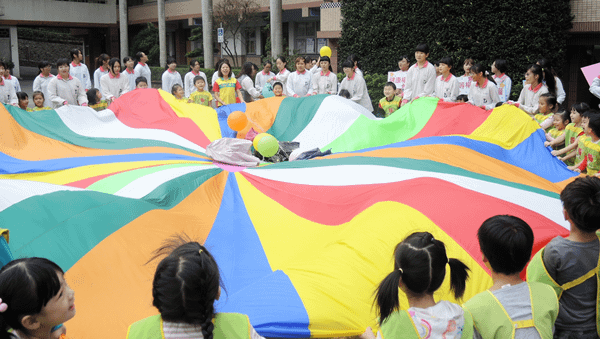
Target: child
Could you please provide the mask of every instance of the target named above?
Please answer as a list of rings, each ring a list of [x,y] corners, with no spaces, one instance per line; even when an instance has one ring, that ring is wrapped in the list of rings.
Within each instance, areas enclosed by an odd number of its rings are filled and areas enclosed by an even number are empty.
[[[172,89],[175,84],[178,84],[183,87],[182,79],[179,73],[176,69],[177,65],[175,58],[169,57],[167,61],[167,65],[166,69],[163,73],[161,78],[162,82],[162,86],[161,87],[163,91],[171,92]]]
[[[123,65],[125,65],[125,70],[123,70],[122,75],[127,77],[129,81],[129,91],[135,90],[136,86],[136,85],[135,81],[137,77],[136,77],[134,69],[134,59],[129,56],[127,56],[123,58]]]
[[[470,68],[471,72],[471,77],[473,80],[468,96],[470,103],[483,109],[488,110],[493,109],[500,100],[498,96],[498,91],[496,85],[492,79],[488,78],[485,74],[485,68],[480,64],[475,64]]]
[[[597,232],[600,228],[600,179],[596,177],[579,177],[567,185],[561,193],[560,197],[563,204],[563,213],[570,226],[570,235],[565,238],[558,236],[553,239],[533,257],[527,271],[527,280],[540,282],[550,285],[558,296],[560,304],[560,311],[555,323],[554,338],[598,338],[600,327],[597,300],[599,286],[597,282],[598,277],[599,243]]]
[[[70,51],[71,60],[70,71],[70,75],[74,77],[79,79],[81,83],[85,90],[88,90],[92,87],[90,75],[88,67],[82,62],[84,58],[82,53],[80,49],[76,48],[71,50]],[[50,102],[45,105],[50,106]]]
[[[509,99],[512,86],[512,82],[511,78],[506,75],[508,69],[506,60],[500,59],[496,59],[491,67],[492,73],[494,73],[493,78],[497,85],[498,91],[498,95],[501,102],[507,102]]]
[[[465,103],[469,102],[468,101],[468,95],[464,94],[461,94],[457,96],[456,102]]]
[[[272,66],[272,62],[270,60],[266,60],[263,66],[263,70],[256,75],[255,78],[255,86],[258,90],[262,92],[263,88],[275,75],[272,71],[271,73]]]
[[[88,99],[88,103],[89,107],[90,107],[97,111],[101,111],[107,108],[108,106],[107,101],[103,100],[99,90],[95,88],[90,88],[92,89],[88,90],[86,94]]]
[[[433,296],[435,291],[439,289],[446,275],[446,264],[450,270],[450,285],[456,299],[460,299],[464,292],[469,269],[461,260],[447,257],[444,243],[436,239],[428,232],[417,232],[410,235],[396,246],[394,253],[394,270],[386,276],[377,289],[375,299],[380,315],[380,338],[473,338],[472,318],[459,305],[443,300],[436,303]],[[399,310],[398,294],[399,290],[406,295],[410,308],[406,310]],[[374,338],[370,328],[367,328],[366,335],[360,336]]]
[[[216,80],[213,86],[213,90],[217,103],[217,107],[234,103],[239,103],[244,102],[241,92],[241,84],[233,77],[231,77],[231,67],[227,59],[223,59],[218,70],[219,77]]]
[[[0,103],[8,104],[16,106],[18,105],[18,101],[14,87],[11,83],[9,83],[1,76],[4,72],[6,65],[3,61],[0,60]]]
[[[179,84],[174,84],[171,90],[171,94],[179,101],[188,103],[188,98],[185,98],[184,95],[184,91],[183,87]]]
[[[575,151],[574,151],[577,146],[577,140],[582,134],[583,136],[582,119],[583,113],[589,110],[589,106],[585,103],[578,103],[573,105],[570,114],[571,122],[565,128],[564,138],[559,137],[552,143],[561,143],[564,139],[565,147],[559,150],[552,151],[552,155],[557,156],[562,161],[570,166],[574,164]],[[550,145],[548,144],[545,143],[545,147]],[[564,153],[565,155],[561,157]]]
[[[464,75],[460,77],[456,78],[459,84],[459,95],[468,95],[469,93],[472,82],[473,81],[471,77],[471,70],[470,70],[474,63],[474,60],[470,58],[466,58],[463,64]]]
[[[4,78],[5,81],[12,84],[12,85],[15,89],[15,92],[21,92],[21,88],[19,80],[15,77],[10,75],[11,71],[12,70],[6,67],[3,74]]]
[[[439,98],[443,101],[450,102],[454,102],[459,93],[459,85],[456,77],[452,74],[450,72],[453,67],[453,62],[451,57],[448,56],[443,58],[438,62],[439,64],[438,68],[442,74],[436,78],[435,92],[435,96]]]
[[[400,59],[398,63],[399,70],[397,73],[396,77],[398,80],[398,84],[397,88],[396,93],[398,96],[402,97],[406,84],[406,79],[410,65],[410,60],[408,56],[404,55],[399,58]]]
[[[200,75],[204,80],[204,84],[203,91],[208,92],[208,86],[206,74],[200,70],[201,66],[200,67],[200,62],[196,59],[192,59],[189,65],[191,70],[185,75],[184,80],[185,96],[191,98],[191,94],[198,88],[195,85],[195,78]]]
[[[319,72],[315,72],[312,76],[312,95],[321,94],[332,94],[337,93],[337,76],[332,70],[330,63],[330,58],[326,56],[320,58],[319,67],[320,65],[321,71]]]
[[[589,175],[593,175],[597,176],[598,170],[600,170],[600,158],[599,156],[600,146],[598,146],[600,131],[600,114],[596,111],[590,110],[583,114],[582,124],[585,135],[580,137],[579,136],[575,159],[575,165],[569,167],[569,169],[582,173],[585,172]]]
[[[0,326],[0,338],[42,338],[46,339],[55,338],[66,332],[65,327],[60,325],[74,317],[76,312],[74,301],[74,292],[65,281],[63,270],[53,262],[43,258],[34,257],[14,260],[5,265],[0,271]],[[56,327],[60,327],[53,332],[51,330]],[[8,332],[12,329],[12,333]]]
[[[148,83],[146,78],[141,76],[136,78],[135,83],[136,89],[143,88],[148,88]]]
[[[553,116],[555,112],[558,108],[557,97],[550,93],[545,93],[540,96],[539,101],[537,114],[534,115],[534,119],[540,126],[543,129],[547,132],[552,128],[553,120]]]
[[[416,47],[415,56],[417,62],[409,70],[407,76],[407,83],[404,92],[402,104],[403,105],[410,101],[419,97],[433,95],[435,91],[435,87],[436,71],[434,66],[426,60],[429,55],[429,48],[427,44],[420,44]]]
[[[338,95],[342,97],[347,99],[351,99],[351,96],[349,91],[345,89],[342,89],[340,90]]]
[[[35,79],[33,83],[33,91],[40,91],[44,93],[44,97],[48,98],[44,101],[44,106],[51,106],[52,104],[49,97],[48,91],[48,87],[49,81],[55,76],[50,73],[52,65],[49,62],[44,60],[38,63],[39,74]],[[89,80],[89,73],[88,76],[88,82]]]
[[[102,95],[109,104],[109,105],[115,100],[125,93],[129,92],[130,88],[129,78],[126,76],[121,76],[121,64],[118,58],[112,58],[109,62],[108,66],[109,72],[108,74],[102,76],[100,82],[102,87],[101,91]]]
[[[246,315],[235,313],[216,313],[214,306],[215,301],[219,299],[221,294],[220,281],[220,271],[214,258],[204,246],[185,237],[180,236],[172,239],[156,251],[154,256],[150,261],[164,256],[157,266],[153,281],[152,295],[153,299],[153,304],[158,310],[160,314],[149,317],[136,322],[130,326],[127,332],[127,339],[162,338],[166,339],[181,338],[203,338],[207,339],[242,338],[263,339],[252,327]]]
[[[58,108],[65,105],[76,105],[87,106],[88,102],[85,90],[78,78],[73,77],[69,74],[70,64],[69,60],[65,58],[61,58],[57,60],[58,75],[50,80],[48,84],[48,92],[50,96],[50,99],[53,104],[53,108]]]
[[[401,102],[402,98],[395,95],[396,85],[392,82],[387,82],[384,87],[384,98],[380,99],[379,104],[379,109],[383,111],[384,117],[388,117],[397,110],[399,109]]]
[[[553,114],[553,124],[554,128],[550,129],[546,134],[546,139],[545,146],[552,146],[555,150],[564,147],[564,135],[566,126],[570,123],[570,114],[566,111],[561,111]],[[562,137],[562,142],[557,141],[559,137]]]
[[[284,93],[283,95],[284,89],[283,84],[280,82],[275,82],[273,85],[273,92],[276,97],[285,97]]]
[[[305,66],[305,57],[298,57],[295,62],[296,71],[290,74],[288,78],[286,83],[287,91],[287,96],[298,97],[303,97],[309,95],[312,80],[311,77],[312,73],[306,71]]]
[[[50,110],[51,110],[51,107],[45,106],[44,105],[46,101],[45,100],[44,93],[40,91],[34,91],[32,96],[34,103],[35,107],[31,110],[33,111]]]
[[[110,62],[110,58],[107,54],[103,53],[96,58],[96,66],[97,68],[94,73],[94,88],[97,88],[100,92],[102,96],[102,89],[100,81],[102,77],[103,76],[109,73],[108,66],[109,60]],[[104,96],[103,99],[105,99]]]
[[[543,94],[549,92],[548,87],[542,82],[544,78],[545,73],[549,74],[549,70],[544,70],[538,65],[534,64],[529,67],[525,75],[525,84],[520,94],[517,102],[507,101],[507,103],[516,106],[532,116],[534,115],[538,108],[539,102],[539,97]],[[550,74],[548,83],[547,81],[548,86],[555,87],[554,79]]]
[[[281,56],[276,59],[276,65],[279,71],[277,75],[274,76],[272,80],[276,82],[281,82],[283,86],[283,95],[288,96],[288,95],[286,87],[287,80],[289,76],[291,73],[286,67],[287,63],[286,58],[282,56]]]
[[[18,92],[16,93],[18,100],[18,107],[26,111],[31,111],[31,109],[28,109],[29,100],[28,97],[27,93],[23,92]]]
[[[489,269],[494,283],[489,290],[479,293],[463,305],[472,315],[475,328],[474,338],[535,338],[552,339],[553,325],[559,310],[558,299],[550,286],[537,282],[525,282],[520,278],[520,274],[527,264],[531,255],[534,237],[531,227],[524,221],[519,218],[507,215],[498,215],[485,220],[477,232],[480,248],[483,255],[483,261]]]
[[[194,78],[194,85],[197,91],[192,92],[189,98],[188,102],[193,103],[191,102],[198,104],[210,107],[212,107],[212,96],[209,92],[204,90],[206,86],[206,82],[205,78],[199,75]]]
[[[358,76],[354,71],[352,61],[346,60],[342,65],[343,71],[347,76],[341,81],[340,89],[344,89],[348,91],[350,95],[349,99],[357,103],[365,108],[370,112],[372,112],[373,108],[371,100],[369,94],[367,90],[365,81],[362,76]]]

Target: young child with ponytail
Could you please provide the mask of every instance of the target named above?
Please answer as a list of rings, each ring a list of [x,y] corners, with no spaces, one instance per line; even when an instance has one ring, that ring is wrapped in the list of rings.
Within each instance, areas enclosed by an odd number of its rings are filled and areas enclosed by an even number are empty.
[[[221,339],[263,339],[250,324],[248,316],[234,313],[215,313],[214,302],[219,299],[221,292],[220,272],[215,259],[204,246],[184,236],[176,236],[164,243],[162,247],[155,251],[155,255],[149,262],[160,257],[164,257],[157,266],[153,281],[153,304],[158,310],[160,314],[140,320],[130,326],[127,335],[127,339],[146,339],[159,338],[163,339],[186,338]]]
[[[469,269],[462,261],[452,258],[448,258],[444,243],[436,239],[428,232],[417,232],[410,235],[396,246],[394,253],[395,262],[393,271],[385,277],[377,289],[375,302],[379,310],[380,318],[380,329],[377,338],[473,338],[473,326],[471,316],[458,305],[444,300],[435,303],[433,293],[439,289],[446,275],[446,265],[450,270],[450,280],[451,288],[456,299],[460,299],[464,293]],[[410,308],[406,310],[399,310],[398,288],[406,295]],[[371,327],[360,338],[375,338]]]
[[[27,339],[31,338],[44,339],[57,339],[66,333],[66,329],[62,324],[75,316],[74,291],[65,283],[63,270],[53,262],[47,259],[34,257],[14,260],[5,265],[0,271],[0,339]]]

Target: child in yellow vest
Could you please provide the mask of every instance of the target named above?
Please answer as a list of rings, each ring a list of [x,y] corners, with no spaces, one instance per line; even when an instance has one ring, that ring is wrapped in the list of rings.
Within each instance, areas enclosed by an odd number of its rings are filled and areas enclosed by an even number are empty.
[[[600,228],[600,178],[594,177],[580,177],[567,185],[561,193],[560,197],[563,204],[563,211],[565,218],[570,223],[570,234],[565,239],[559,236],[553,239],[534,256],[527,270],[527,280],[544,283],[553,288],[560,301],[560,311],[555,323],[555,338],[578,338],[582,339],[597,338],[600,334],[600,318],[598,301],[597,297],[600,292],[598,281],[598,277],[600,266],[600,246],[597,232]]]
[[[546,134],[546,141],[545,146],[550,146],[554,149],[560,149],[564,147],[564,135],[566,126],[570,123],[570,114],[566,111],[561,111],[553,114],[553,124],[554,128],[550,129]],[[562,142],[557,142],[557,139],[562,136]]]
[[[543,93],[539,98],[539,102],[538,109],[536,113],[533,118],[541,127],[543,129],[547,132],[552,128],[553,122],[553,116],[558,108],[557,100],[555,95],[551,93]]]
[[[88,107],[92,108],[96,111],[101,111],[108,108],[108,103],[104,100],[102,100],[102,96],[100,92],[97,88],[92,88],[86,92],[86,94],[88,101]]]
[[[570,166],[574,164],[574,158],[576,154],[574,151],[577,146],[577,139],[583,134],[582,121],[583,114],[591,108],[585,103],[577,103],[572,106],[570,117],[572,122],[566,126],[564,137],[560,136],[550,145],[550,142],[546,142],[544,146],[552,146],[564,141],[565,147],[559,150],[552,151],[552,155],[557,156],[559,160],[564,162]]]
[[[520,278],[520,274],[528,262],[531,255],[534,237],[531,227],[524,221],[517,217],[506,215],[498,215],[485,220],[477,232],[479,243],[483,256],[483,261],[490,270],[493,281],[493,285],[487,290],[478,294],[466,302],[464,306],[473,317],[475,332],[474,338],[492,339],[521,338],[532,338],[553,339],[553,326],[559,310],[558,300],[552,288],[544,284],[536,282],[525,282]]]
[[[394,270],[386,276],[379,286],[376,293],[376,301],[380,316],[380,329],[377,338],[405,338],[409,339],[428,338],[473,338],[472,320],[468,313],[459,305],[443,300],[436,303],[433,296],[434,292],[439,289],[446,275],[446,266],[450,268],[450,276],[451,288],[456,299],[460,299],[464,293],[469,269],[460,259],[448,258],[444,243],[436,239],[428,232],[417,232],[410,235],[396,246],[394,253]],[[398,289],[406,294],[410,308],[406,310],[399,310]],[[360,338],[375,338],[370,326]]]
[[[383,111],[384,117],[388,117],[398,109],[402,101],[402,97],[396,95],[396,85],[392,82],[387,82],[384,87],[383,91],[385,96],[384,98],[380,99],[379,104],[379,109]]]
[[[190,94],[189,100],[188,102],[202,105],[212,107],[212,102],[213,98],[210,92],[204,90],[205,86],[205,81],[202,76],[198,75],[193,79],[196,90]]]
[[[171,90],[172,95],[174,96],[176,100],[181,102],[188,103],[188,98],[184,98],[184,93],[185,95],[183,87],[179,84],[174,84]]]
[[[33,111],[50,110],[53,108],[46,106],[44,106],[45,100],[45,99],[44,95],[42,91],[34,91],[32,95],[33,101],[34,101],[34,105],[35,107],[31,110]]]
[[[600,114],[596,113],[588,115],[588,121],[586,130],[584,131],[589,138],[588,138],[584,144],[585,148],[586,162],[586,173],[591,176],[600,176],[600,144]]]
[[[156,251],[151,261],[160,257],[164,257],[157,266],[153,281],[152,293],[153,297],[153,304],[158,310],[159,314],[140,320],[129,326],[126,339],[163,339],[186,338],[223,339],[264,339],[252,328],[247,315],[232,313],[215,313],[214,302],[220,298],[220,271],[214,258],[204,246],[183,236],[178,236],[164,243],[162,247]]]
[[[587,150],[586,146],[587,142],[591,140],[591,136],[588,134],[590,130],[588,126],[590,116],[598,114],[596,111],[590,110],[583,114],[582,119],[582,127],[584,134],[578,137],[577,143],[577,147],[575,153],[575,164],[567,168],[580,173],[586,173],[588,156],[587,158]]]

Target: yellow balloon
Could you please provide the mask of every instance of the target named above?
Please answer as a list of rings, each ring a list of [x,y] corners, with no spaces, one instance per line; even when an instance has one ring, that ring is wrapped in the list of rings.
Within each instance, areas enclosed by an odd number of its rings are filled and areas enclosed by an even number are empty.
[[[264,137],[270,134],[266,133],[259,133],[253,140],[253,145],[256,150],[257,148],[258,142]]]
[[[320,56],[324,56],[331,57],[332,53],[331,48],[327,46],[323,46],[320,50]]]

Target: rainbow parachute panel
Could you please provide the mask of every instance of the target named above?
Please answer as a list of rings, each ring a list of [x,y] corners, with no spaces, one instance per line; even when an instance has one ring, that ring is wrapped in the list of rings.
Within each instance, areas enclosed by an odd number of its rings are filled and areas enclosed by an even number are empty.
[[[420,98],[385,119],[378,119],[355,103],[340,97],[322,95],[305,98],[271,98],[248,104],[229,105],[217,110],[175,101],[170,94],[150,88],[127,93],[101,113],[82,106],[30,113],[11,106],[0,106],[0,227],[11,229],[9,247],[15,257],[42,256],[57,262],[66,272],[66,278],[76,293],[77,316],[66,324],[70,338],[124,337],[129,324],[158,312],[152,305],[151,283],[156,263],[145,264],[166,237],[183,232],[202,241],[218,260],[225,291],[217,303],[217,311],[247,313],[254,328],[265,337],[331,337],[357,335],[377,323],[371,300],[377,284],[393,269],[393,247],[413,231],[428,231],[446,244],[449,256],[463,260],[471,268],[465,299],[491,286],[489,272],[482,261],[475,232],[484,220],[496,214],[513,214],[531,224],[535,235],[534,253],[555,236],[568,234],[558,193],[575,176],[543,146],[544,132],[525,113],[506,105],[487,112],[471,105],[439,102],[433,98]],[[229,113],[240,109],[259,127],[282,141],[299,141],[302,149],[332,149],[332,156],[245,168],[215,163],[204,153],[210,142],[223,137],[243,137],[250,127],[236,134],[225,123]],[[447,280],[435,297],[452,301]]]

